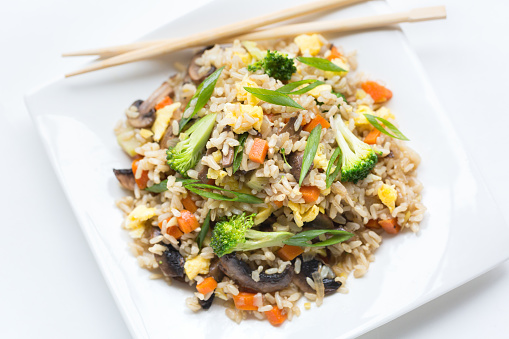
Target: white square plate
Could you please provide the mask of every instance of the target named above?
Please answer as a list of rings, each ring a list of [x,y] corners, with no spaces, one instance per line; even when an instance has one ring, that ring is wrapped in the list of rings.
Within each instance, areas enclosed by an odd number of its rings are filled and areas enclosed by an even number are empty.
[[[337,44],[358,52],[359,69],[387,83],[395,95],[389,105],[398,118],[402,131],[411,138],[410,145],[423,156],[419,176],[425,187],[422,199],[429,209],[418,234],[404,233],[394,237],[386,237],[367,274],[361,279],[350,278],[347,285],[351,292],[347,295],[337,294],[326,299],[322,307],[302,312],[301,316],[279,328],[271,327],[268,323],[251,319],[238,325],[227,319],[221,306],[214,306],[207,312],[193,313],[185,307],[185,299],[192,291],[176,283],[170,287],[163,282],[149,280],[149,272],[140,268],[127,248],[128,236],[120,227],[122,215],[113,202],[124,194],[112,173],[112,168],[125,168],[130,161],[117,144],[112,130],[115,122],[122,118],[124,109],[135,99],[147,97],[172,71],[171,65],[177,60],[184,61],[191,55],[191,51],[175,53],[170,57],[128,65],[70,79],[60,79],[27,95],[26,101],[55,170],[109,286],[134,337],[141,338],[195,337],[200,338],[237,338],[322,336],[344,338],[357,336],[385,323],[462,284],[489,270],[509,257],[509,232],[480,176],[470,161],[451,124],[436,99],[419,62],[399,29],[389,29],[348,35],[332,40]],[[262,14],[251,9],[246,11],[244,1],[220,0],[209,4],[166,25],[148,35],[147,39],[179,36]],[[319,19],[363,16],[390,11],[385,3],[377,2],[354,6]],[[256,7],[273,11],[306,2],[301,0],[257,0]]]

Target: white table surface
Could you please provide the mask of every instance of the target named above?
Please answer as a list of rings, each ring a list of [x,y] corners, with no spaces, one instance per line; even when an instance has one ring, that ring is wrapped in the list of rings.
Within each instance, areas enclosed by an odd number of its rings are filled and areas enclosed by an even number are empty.
[[[0,203],[0,338],[131,338],[129,333],[111,296],[53,171],[23,102],[23,93],[79,65],[83,60],[64,60],[59,57],[60,52],[96,46],[101,42],[127,40],[150,28],[145,25],[141,31],[137,24],[139,16],[153,18],[153,27],[209,0],[180,1],[138,0],[26,0],[3,2],[0,24],[0,142],[3,152],[0,169],[0,185],[2,192]],[[505,149],[509,115],[507,108],[509,69],[508,21],[509,2],[498,0],[475,1],[471,0],[388,0],[395,9],[446,4],[449,16],[447,21],[403,25],[404,30],[428,72],[429,77],[446,111],[456,123],[458,131],[503,212],[509,207],[508,185],[505,179],[509,160]],[[365,335],[363,339],[386,338],[507,338],[509,330],[509,264],[506,262],[488,273],[441,297]],[[489,246],[489,238],[497,235],[483,233],[483,225],[479,225],[479,238],[484,246]]]

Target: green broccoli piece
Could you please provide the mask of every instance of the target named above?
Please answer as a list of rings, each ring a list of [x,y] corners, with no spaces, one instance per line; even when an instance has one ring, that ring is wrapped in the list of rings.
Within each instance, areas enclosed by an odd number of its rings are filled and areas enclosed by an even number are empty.
[[[244,213],[240,215],[234,215],[228,219],[217,222],[212,232],[211,245],[214,251],[219,257],[237,251],[248,251],[258,249],[264,247],[283,246],[283,241],[293,236],[291,232],[263,232],[249,229],[254,226],[254,214],[246,216]]]
[[[354,183],[367,177],[378,161],[378,157],[372,147],[358,139],[348,128],[343,121],[339,113],[331,122],[331,126],[334,131],[337,142],[341,150],[341,181]]]
[[[188,129],[180,134],[180,140],[175,147],[168,149],[167,154],[167,162],[170,167],[184,176],[187,176],[187,171],[195,167],[199,160],[202,152],[210,136],[216,121],[216,114],[208,114],[196,122]]]
[[[288,57],[286,54],[281,54],[277,51],[272,52],[268,50],[266,55],[263,59],[256,62],[248,66],[248,70],[251,72],[254,72],[260,69],[263,69],[265,73],[274,78],[282,81],[291,79],[292,74],[296,72],[296,67],[295,67],[293,59]]]

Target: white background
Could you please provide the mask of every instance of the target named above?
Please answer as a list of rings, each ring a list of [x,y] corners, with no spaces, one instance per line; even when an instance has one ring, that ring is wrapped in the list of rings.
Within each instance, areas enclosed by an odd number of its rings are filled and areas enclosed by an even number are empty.
[[[0,27],[0,148],[3,152],[0,161],[0,231],[0,338],[130,338],[129,334],[51,168],[23,102],[23,94],[58,75],[77,67],[83,60],[65,60],[59,57],[59,53],[108,43],[126,41],[208,1],[112,0],[21,0],[2,3]],[[446,4],[449,16],[446,21],[402,25],[422,62],[442,104],[455,123],[458,131],[503,213],[509,205],[506,176],[509,159],[506,148],[509,122],[507,99],[509,92],[509,47],[507,35],[509,31],[509,2],[497,0],[474,1],[470,0],[388,0],[396,11],[414,7]],[[362,339],[389,338],[506,338],[509,328],[509,263],[505,263],[492,271],[392,322],[365,335]],[[483,225],[479,225],[479,251],[494,235],[483,232]],[[140,18],[152,18],[150,26],[139,26]],[[257,10],[253,0],[248,7]]]

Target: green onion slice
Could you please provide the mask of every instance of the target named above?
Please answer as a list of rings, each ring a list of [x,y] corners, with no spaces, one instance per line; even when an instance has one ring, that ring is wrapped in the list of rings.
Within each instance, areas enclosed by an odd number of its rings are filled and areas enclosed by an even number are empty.
[[[243,151],[244,145],[246,140],[249,135],[250,134],[246,132],[241,135],[240,136],[238,140],[239,141],[239,145],[234,147],[234,154],[233,169],[232,174],[236,172],[239,169],[242,162],[243,156]]]
[[[276,90],[277,92],[284,93],[290,95],[298,95],[303,94],[307,92],[320,85],[325,84],[324,82],[318,80],[312,79],[307,79],[309,80],[304,80],[293,82],[281,87]],[[309,85],[301,89],[297,90],[294,90],[304,84],[309,84]]]
[[[305,109],[286,94],[276,91],[261,88],[245,87],[244,88],[246,91],[252,94],[256,97],[268,103],[284,106],[292,107],[300,109]]]
[[[304,231],[297,234],[288,239],[284,240],[283,243],[293,246],[308,247],[323,247],[332,245],[343,242],[351,238],[355,235],[347,231],[339,230],[310,230],[308,231]],[[309,243],[311,240],[323,234],[328,234],[333,236],[326,240],[312,244]]]
[[[345,72],[347,71],[332,62],[326,59],[313,57],[297,57],[297,60],[305,64],[321,70],[335,72]]]
[[[194,193],[204,197],[216,200],[239,202],[253,204],[260,204],[264,202],[264,200],[255,196],[248,194],[227,190],[223,188],[211,185],[205,184],[199,184],[196,183],[192,184],[185,185],[185,188]],[[217,193],[216,193],[205,190],[205,189],[216,190],[227,192],[235,196],[231,198]]]
[[[399,129],[392,124],[392,123],[385,119],[380,117],[369,114],[364,114],[364,115],[369,122],[378,130],[382,133],[383,133],[393,138],[408,141],[409,139],[399,131]],[[389,133],[377,120],[378,120],[384,124],[393,134]]]
[[[317,125],[311,132],[308,137],[304,153],[300,176],[299,181],[299,186],[301,185],[310,168],[313,163],[314,158],[316,154],[320,140],[322,125]]]
[[[326,171],[326,187],[329,188],[336,179],[340,172],[341,151],[340,147],[337,147],[333,153],[329,161]],[[331,175],[332,166],[335,165],[336,167],[333,173]]]
[[[198,235],[197,239],[197,243],[200,250],[201,250],[203,242],[207,234],[210,227],[210,209],[201,227],[201,229]]]

